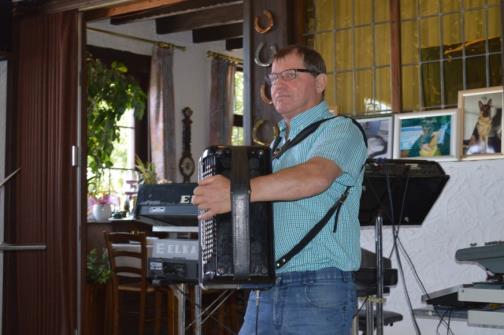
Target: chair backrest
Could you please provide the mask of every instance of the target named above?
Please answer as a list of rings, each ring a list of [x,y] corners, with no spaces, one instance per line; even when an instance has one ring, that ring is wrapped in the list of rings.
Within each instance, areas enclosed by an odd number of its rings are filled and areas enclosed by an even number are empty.
[[[130,283],[134,281],[143,287],[147,287],[147,251],[146,234],[143,232],[130,233],[122,232],[104,232],[105,239],[111,267],[113,284],[116,286],[126,282]]]

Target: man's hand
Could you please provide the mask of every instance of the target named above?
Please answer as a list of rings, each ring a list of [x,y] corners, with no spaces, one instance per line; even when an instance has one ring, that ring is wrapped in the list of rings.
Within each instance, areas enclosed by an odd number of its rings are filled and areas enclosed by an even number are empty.
[[[192,203],[198,206],[198,208],[206,212],[198,216],[198,219],[203,220],[209,219],[218,214],[226,213],[231,211],[230,180],[222,175],[214,175],[216,176],[211,176],[199,181],[199,185],[194,190],[192,199]]]

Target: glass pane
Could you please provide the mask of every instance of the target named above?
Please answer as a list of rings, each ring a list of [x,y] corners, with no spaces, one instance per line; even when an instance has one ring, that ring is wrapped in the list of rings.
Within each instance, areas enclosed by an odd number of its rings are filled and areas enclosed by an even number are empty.
[[[416,18],[417,14],[417,0],[401,0],[400,3],[400,12],[401,20],[407,19]]]
[[[442,7],[441,9],[443,13],[455,12],[459,12],[461,8],[461,0],[451,0],[447,1],[441,1],[441,5]]]
[[[304,44],[309,47],[314,48],[315,48],[315,37],[312,35],[307,35],[309,36],[305,36],[304,40]]]
[[[388,4],[384,6],[382,0],[375,0],[375,22],[388,22],[390,19],[390,9]]]
[[[441,104],[440,63],[436,62],[435,63],[421,64],[422,80],[423,99],[422,107],[427,107],[440,106]]]
[[[120,128],[120,136],[117,142],[114,143],[114,148],[112,152],[111,159],[113,163],[113,168],[126,168],[133,169],[135,165],[134,161],[135,155],[134,148],[135,150],[134,128]]]
[[[315,35],[315,48],[322,56],[326,64],[327,70],[328,72],[332,72],[334,69],[334,58],[333,43],[332,32],[320,34]]]
[[[130,109],[125,111],[121,118],[118,122],[118,126],[125,127],[134,127],[134,109]]]
[[[358,116],[359,115],[365,114],[370,104],[373,104],[373,96],[372,85],[374,80],[372,70],[365,70],[361,71],[356,71],[356,83],[355,90],[356,104],[355,108]]]
[[[233,127],[232,130],[232,137],[231,141],[232,145],[244,145],[244,131],[243,127]]]
[[[487,11],[488,15],[488,38],[490,39],[494,38],[502,36],[501,35],[501,18],[500,11],[496,8],[492,8]]]
[[[390,64],[390,52],[391,48],[390,35],[390,24],[377,24],[375,27],[375,58],[376,58],[375,62],[377,66],[386,65]]]
[[[402,23],[401,32],[401,59],[403,64],[414,64],[418,63],[418,34],[417,25],[416,21],[407,21]]]
[[[336,70],[344,70],[353,68],[353,53],[352,30],[344,30],[336,32],[335,37],[335,53],[337,56],[335,60],[336,62]]]
[[[461,59],[453,59],[443,63],[444,67],[443,69],[444,73],[444,105],[457,105],[458,101],[458,91],[463,89],[463,65]]]
[[[493,86],[502,85],[502,67],[501,54],[493,54],[495,55],[490,55],[489,59],[490,71],[490,86]]]
[[[304,2],[304,8],[305,18],[304,16],[305,24],[305,32],[311,32],[311,33],[315,32],[316,23],[315,8],[313,1],[313,0],[310,1],[308,0]]]
[[[481,8],[485,4],[485,0],[464,0],[464,7],[465,9],[476,8]]]
[[[315,0],[315,15],[317,19],[316,22],[316,27],[317,31],[332,29],[334,25],[333,18],[334,18],[333,9],[333,0]]]
[[[371,26],[364,26],[366,27],[356,28],[355,31],[355,43],[359,46],[358,51],[355,56],[356,57],[355,68],[367,68],[373,66],[373,50],[372,31]]]
[[[376,90],[375,111],[391,111],[391,80],[390,67],[386,67],[384,68],[380,68],[376,70]]]
[[[474,57],[466,59],[466,71],[467,89],[487,87],[486,80],[486,73],[485,56],[480,56],[478,57]]]
[[[234,80],[234,109],[233,114],[242,115],[243,115],[244,103],[244,95],[243,97],[244,89],[244,75],[243,71],[235,71]]]
[[[325,99],[330,108],[331,109],[335,110],[336,108],[335,92],[335,88],[334,75],[332,74],[328,74],[327,77],[327,86],[325,92]]]
[[[355,25],[358,25],[371,24],[372,18],[372,12],[373,8],[372,4],[370,0],[354,0],[355,6],[355,11],[354,9],[355,17]],[[351,3],[353,1],[347,1]]]
[[[340,73],[335,76],[336,108],[337,113],[340,115],[353,115],[353,89],[352,72],[346,72],[344,73]]]
[[[458,14],[450,14],[442,17],[443,26],[444,52],[445,57],[457,57],[462,55],[462,50],[459,45],[462,43],[461,28],[461,15],[457,13]]]
[[[421,61],[436,60],[440,58],[440,46],[439,21],[439,17],[433,17],[429,18],[420,20],[421,56]]]
[[[132,170],[107,169],[104,174],[104,181],[102,185],[102,191],[111,194],[114,198],[113,211],[125,210],[124,206],[127,195],[126,192],[132,191],[131,186],[131,181],[137,181],[136,171]]]
[[[418,66],[416,65],[414,66],[403,66],[402,69],[402,111],[412,111],[420,109],[419,98],[419,75]]]
[[[350,27],[352,24],[352,6],[353,2],[352,1],[344,0],[335,0],[335,7],[336,5],[335,12],[335,27],[337,28],[341,28]]]
[[[435,14],[439,13],[439,1],[437,0],[419,0],[420,8],[420,16],[426,16]]]
[[[470,55],[481,54],[485,52],[485,45],[483,41],[485,37],[484,20],[484,11],[480,10],[465,12],[464,17],[464,33],[466,45],[466,55]]]

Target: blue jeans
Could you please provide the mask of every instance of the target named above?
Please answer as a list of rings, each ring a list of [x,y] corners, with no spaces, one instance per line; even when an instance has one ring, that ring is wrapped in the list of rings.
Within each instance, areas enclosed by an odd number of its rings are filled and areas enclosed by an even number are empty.
[[[297,272],[284,273],[277,275],[277,280],[275,286],[268,290],[259,292],[258,304],[256,304],[256,291],[251,291],[243,324],[239,334],[244,335],[346,335],[350,334],[353,314],[356,312],[357,302],[355,287],[352,276],[352,272],[345,272],[335,268],[326,268],[317,271]],[[256,319],[257,310],[259,315]]]

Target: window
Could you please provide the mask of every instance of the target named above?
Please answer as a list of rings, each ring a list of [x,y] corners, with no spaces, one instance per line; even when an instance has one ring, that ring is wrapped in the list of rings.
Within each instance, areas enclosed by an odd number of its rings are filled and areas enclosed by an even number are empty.
[[[353,115],[391,111],[390,48],[390,21],[388,7],[381,6],[382,0],[377,1],[363,0],[354,1],[350,0],[341,1],[331,0],[314,0],[306,2],[306,13],[305,34],[306,44],[314,48],[320,52],[326,62],[328,74],[328,87],[326,91],[326,99],[331,109],[335,110],[339,113]]]
[[[120,135],[118,140],[112,144],[114,148],[112,152],[111,159],[113,163],[112,167],[104,170],[104,175],[102,187],[103,191],[116,196],[118,199],[118,205],[123,205],[129,192],[133,191],[139,178],[135,169],[135,125],[134,110],[130,109],[125,112],[118,123],[120,130]]]
[[[390,111],[393,94],[400,94],[402,103],[401,110],[408,111],[450,107],[457,104],[458,90],[502,85],[500,0],[402,0],[396,1],[370,0],[307,0],[305,4],[306,17],[304,43],[320,51],[327,63],[329,82],[326,98],[331,108],[348,115],[362,115]],[[391,54],[396,46],[391,43],[391,32],[390,6],[395,3],[400,6],[400,33],[401,38],[400,53],[401,64],[391,64]],[[401,92],[393,92],[391,88],[391,70],[392,66],[399,66],[401,71]]]
[[[232,145],[244,145],[244,139],[243,116],[243,110],[244,106],[243,102],[244,82],[243,69],[238,68],[235,72],[234,81],[234,113],[232,133]]]

